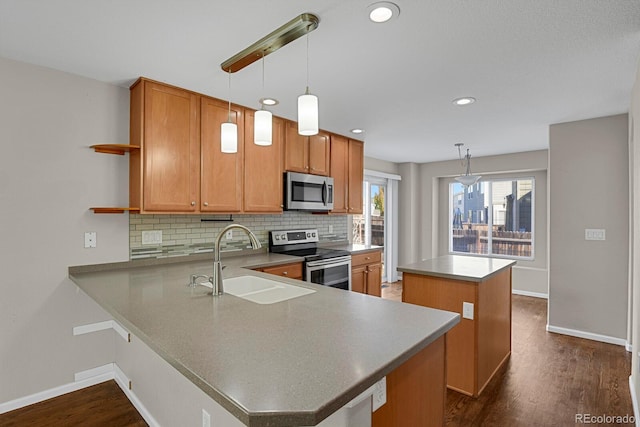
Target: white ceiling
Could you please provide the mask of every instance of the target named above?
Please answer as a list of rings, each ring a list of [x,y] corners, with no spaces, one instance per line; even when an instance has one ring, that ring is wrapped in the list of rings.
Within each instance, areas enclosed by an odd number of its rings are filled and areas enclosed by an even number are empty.
[[[355,127],[365,128],[365,155],[395,162],[427,162],[458,157],[454,143],[463,141],[474,157],[548,148],[548,124],[627,112],[640,50],[640,0],[397,0],[401,16],[386,24],[375,24],[367,20],[366,7],[375,0],[239,0],[233,1],[199,0],[0,0],[0,56],[70,72],[127,87],[140,75],[228,100],[227,76],[219,64],[302,12],[314,13],[321,19],[318,28],[310,34],[310,90],[320,97],[320,128],[346,135]],[[297,96],[305,90],[305,41],[303,37],[265,58],[266,94],[281,100],[273,114],[295,120]],[[232,75],[231,101],[256,109],[261,95],[261,66],[259,61]],[[479,101],[467,107],[454,107],[452,99],[471,95]]]

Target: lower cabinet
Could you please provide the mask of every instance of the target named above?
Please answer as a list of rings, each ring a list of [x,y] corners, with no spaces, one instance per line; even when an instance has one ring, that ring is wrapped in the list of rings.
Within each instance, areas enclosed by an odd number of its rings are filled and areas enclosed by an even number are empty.
[[[381,251],[376,249],[372,251],[352,255],[352,291],[377,296],[381,296],[381,276],[382,272],[381,255]]]
[[[303,270],[301,262],[287,264],[257,269],[254,270],[283,277],[287,277],[292,279],[303,280]]]

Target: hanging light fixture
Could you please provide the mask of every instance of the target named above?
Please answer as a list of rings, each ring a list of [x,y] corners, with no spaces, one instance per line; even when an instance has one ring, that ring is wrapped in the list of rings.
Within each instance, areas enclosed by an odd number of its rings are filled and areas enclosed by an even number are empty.
[[[255,112],[254,119],[254,144],[262,146],[268,146],[272,145],[272,113],[265,109],[265,104],[261,102],[261,109]],[[264,96],[264,52],[262,58],[262,91]]]
[[[221,124],[221,152],[226,153],[237,153],[237,124],[233,123],[231,119],[231,108],[230,110],[231,102],[231,74],[229,71],[229,90],[228,113],[228,121]]]
[[[307,32],[306,61],[306,92],[298,97],[298,132],[300,135],[309,136],[318,134],[319,129],[318,122],[318,98],[309,92],[309,43],[308,34]]]
[[[472,175],[471,172],[470,163],[471,157],[468,149],[463,161],[461,154],[461,147],[465,144],[461,143],[456,143],[455,145],[458,149],[459,154],[459,158],[465,168],[466,166],[466,171],[465,175],[462,175],[455,178],[455,180],[464,185],[469,186],[473,185],[479,181],[481,177],[480,175]]]

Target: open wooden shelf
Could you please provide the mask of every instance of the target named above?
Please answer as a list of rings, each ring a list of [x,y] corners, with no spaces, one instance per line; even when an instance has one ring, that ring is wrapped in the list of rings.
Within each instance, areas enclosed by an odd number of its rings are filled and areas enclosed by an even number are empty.
[[[98,144],[90,146],[90,148],[94,148],[95,152],[110,154],[124,155],[125,152],[129,152],[135,150],[139,150],[140,147],[136,145],[122,144]]]
[[[96,214],[120,214],[126,212],[136,213],[140,211],[140,208],[132,207],[91,207],[90,209]]]

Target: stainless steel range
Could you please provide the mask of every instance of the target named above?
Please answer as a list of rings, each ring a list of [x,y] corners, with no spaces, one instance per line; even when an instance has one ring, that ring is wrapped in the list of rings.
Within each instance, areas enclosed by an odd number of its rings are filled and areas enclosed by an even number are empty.
[[[318,247],[319,235],[317,229],[301,229],[297,230],[273,231],[269,232],[269,252],[304,257],[304,281],[341,289],[351,290],[351,256],[348,251],[338,250]]]

